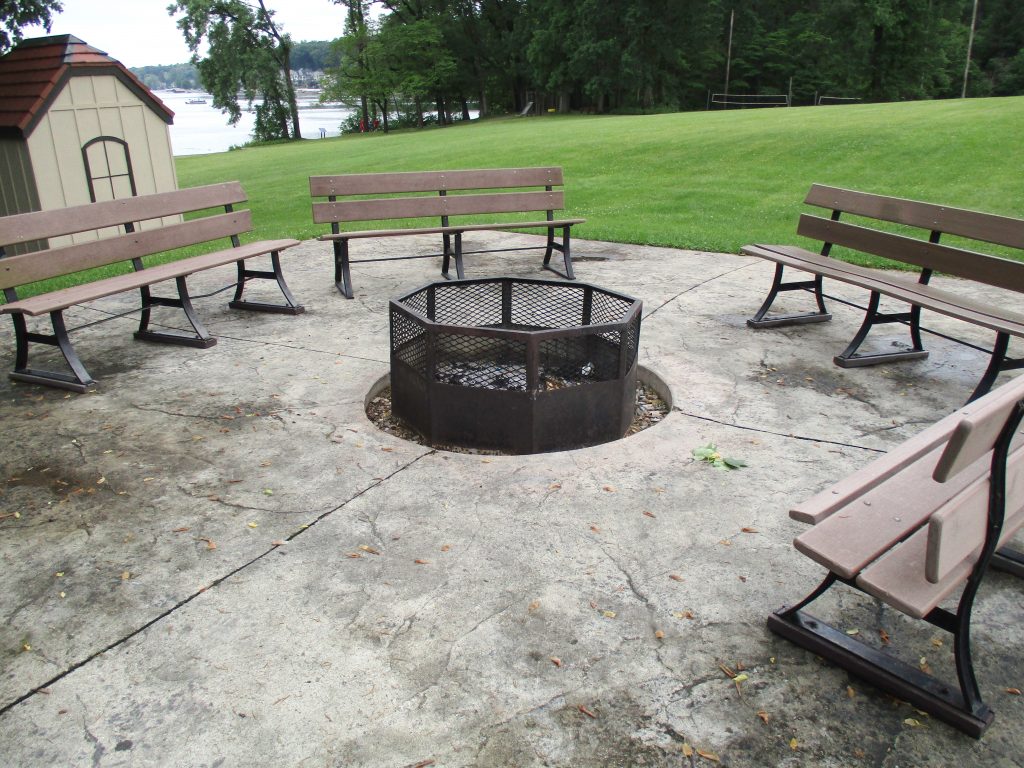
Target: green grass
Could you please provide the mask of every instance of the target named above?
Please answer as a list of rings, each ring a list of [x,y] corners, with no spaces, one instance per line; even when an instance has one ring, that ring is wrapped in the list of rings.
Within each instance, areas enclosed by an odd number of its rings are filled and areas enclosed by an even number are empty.
[[[645,116],[555,116],[497,119],[419,131],[358,135],[249,148],[225,153],[177,158],[178,185],[188,187],[236,179],[244,183],[256,227],[247,240],[286,237],[310,239],[328,230],[312,222],[307,176],[345,173],[561,165],[565,170],[566,214],[588,219],[573,231],[580,238],[734,253],[747,243],[799,243],[794,234],[803,199],[812,181],[1024,218],[1024,97],[805,108],[682,113]],[[22,296],[96,277],[88,273],[29,287]],[[183,250],[182,255],[213,249],[211,245]],[[177,255],[155,256],[154,263]]]
[[[587,217],[587,223],[574,230],[581,238],[731,252],[750,242],[793,242],[796,220],[809,185],[815,182],[1024,217],[1024,174],[1020,171],[1024,138],[1024,97],[805,108],[685,113],[644,116],[554,116],[492,120],[440,129],[316,140],[177,159],[179,184],[184,187],[238,178],[247,189],[259,237],[311,238],[327,230],[311,221],[307,176],[324,174],[560,164],[565,169],[567,214]]]

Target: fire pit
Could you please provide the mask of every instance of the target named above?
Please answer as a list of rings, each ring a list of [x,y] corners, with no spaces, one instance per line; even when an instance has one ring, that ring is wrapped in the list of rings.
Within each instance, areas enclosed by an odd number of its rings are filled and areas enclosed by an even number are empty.
[[[502,277],[428,284],[390,302],[392,408],[395,415],[419,432],[431,444],[486,449],[522,454],[578,448],[622,438],[633,420],[642,303],[638,300],[584,283]]]

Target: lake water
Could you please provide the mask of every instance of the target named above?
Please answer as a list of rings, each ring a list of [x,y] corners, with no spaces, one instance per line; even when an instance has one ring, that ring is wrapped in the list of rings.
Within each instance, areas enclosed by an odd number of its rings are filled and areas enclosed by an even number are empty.
[[[226,151],[232,146],[240,146],[250,141],[256,114],[246,111],[242,101],[243,111],[240,121],[234,126],[227,124],[227,115],[211,105],[213,100],[208,94],[155,91],[155,95],[165,103],[175,114],[170,130],[173,152],[175,156],[213,153]],[[340,124],[354,112],[347,108],[336,106],[318,106],[316,93],[300,92],[298,100],[300,125],[303,138],[314,139],[321,137],[321,128],[326,136],[340,136]],[[206,104],[190,104],[186,102],[197,99],[204,99]]]

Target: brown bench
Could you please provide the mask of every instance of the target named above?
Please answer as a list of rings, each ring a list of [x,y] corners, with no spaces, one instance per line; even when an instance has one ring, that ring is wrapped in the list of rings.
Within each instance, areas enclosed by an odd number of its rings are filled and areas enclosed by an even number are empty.
[[[294,314],[305,311],[292,297],[281,271],[279,252],[299,243],[294,239],[241,243],[238,236],[252,229],[251,212],[232,208],[247,199],[238,181],[220,184],[4,217],[0,219],[0,283],[5,299],[0,312],[12,315],[16,338],[16,360],[11,379],[83,392],[94,383],[75,351],[62,313],[68,308],[127,291],[141,291],[141,321],[134,338],[206,348],[216,343],[202,324],[189,296],[186,280],[192,273],[232,263],[238,265],[232,308]],[[150,329],[151,309],[162,306],[181,308],[194,333],[182,334]],[[31,343],[56,346],[64,356],[71,373],[28,368],[29,349]],[[146,266],[145,257],[222,238],[229,238],[233,247]],[[246,283],[254,278],[274,280],[284,297],[284,304],[271,304],[242,300]],[[17,287],[72,274],[85,282],[19,298]],[[76,273],[127,261],[130,272],[106,277]],[[53,333],[30,332],[26,317],[49,315]],[[150,285],[174,279],[178,296],[153,296]],[[269,255],[270,270],[248,270],[246,259]],[[183,221],[182,214],[223,207],[223,212]],[[80,241],[39,250],[52,238]]]
[[[336,286],[345,297],[353,298],[348,241],[354,239],[426,234],[442,234],[442,253],[436,254],[359,259],[364,262],[409,258],[443,258],[441,274],[448,279],[451,260],[454,256],[457,278],[464,278],[463,256],[467,254],[526,249],[530,247],[465,252],[462,246],[462,233],[482,230],[546,228],[547,234],[543,267],[558,272],[549,264],[554,250],[562,253],[564,267],[563,277],[574,279],[570,250],[570,227],[586,220],[578,218],[555,218],[554,212],[564,208],[564,192],[554,188],[563,186],[562,168],[548,167],[311,176],[309,180],[311,196],[328,200],[312,202],[314,223],[331,225],[331,232],[318,239],[333,242]],[[415,226],[342,231],[341,223],[389,222],[396,219],[439,219],[440,225]],[[546,212],[546,219],[497,221],[493,214],[513,214]],[[452,217],[473,217],[461,223],[453,223]],[[492,217],[484,223],[477,221],[482,216]],[[555,239],[558,228],[561,232],[560,242]]]
[[[980,737],[994,716],[981,697],[973,669],[969,632],[976,591],[989,566],[1024,576],[1024,558],[1003,545],[1024,522],[1024,448],[1011,443],[1024,413],[1024,376],[1018,377],[959,410],[857,472],[790,510],[792,518],[813,525],[793,541],[797,549],[829,570],[822,584],[797,606],[781,608],[769,617],[770,630],[812,651],[973,736]],[[913,618],[923,620],[952,634],[959,686],[949,685],[810,615],[805,608],[838,581],[869,594]],[[960,594],[955,612],[939,606],[959,590]]]
[[[990,352],[989,366],[969,399],[987,393],[1001,371],[1023,367],[1024,361],[1007,358],[1009,338],[1024,336],[1024,316],[1005,308],[1019,305],[1024,288],[1024,263],[984,253],[976,249],[987,242],[1011,249],[1024,249],[1024,220],[814,184],[804,203],[832,211],[829,218],[805,214],[800,216],[796,234],[824,243],[818,253],[793,245],[747,245],[741,252],[776,262],[775,278],[765,302],[748,323],[754,329],[831,320],[824,301],[823,276],[870,290],[870,299],[862,325],[845,351],[834,358],[836,365],[852,367],[927,357],[922,342],[921,309],[928,309],[996,332],[995,344]],[[927,285],[934,270],[1007,291],[1006,301],[986,302],[971,300],[954,291],[943,290]],[[857,353],[875,325],[897,322],[909,324],[911,348],[876,354]],[[834,245],[921,268],[917,281],[904,273],[869,269],[831,257]],[[813,290],[818,310],[803,314],[769,315],[769,311],[781,291]],[[882,295],[910,304],[909,312],[889,313],[878,311]],[[928,235],[927,239],[875,228],[879,222],[894,223]],[[783,281],[785,266],[816,275],[812,281]],[[939,242],[944,234],[962,238],[955,246]],[[838,220],[844,214],[858,217],[856,223]]]

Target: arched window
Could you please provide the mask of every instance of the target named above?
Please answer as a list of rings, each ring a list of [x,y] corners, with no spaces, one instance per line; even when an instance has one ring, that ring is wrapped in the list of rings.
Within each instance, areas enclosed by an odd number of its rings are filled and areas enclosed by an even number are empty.
[[[89,186],[91,201],[96,202],[129,197],[137,195],[127,142],[118,138],[109,136],[100,136],[89,141],[82,148],[83,157]]]

